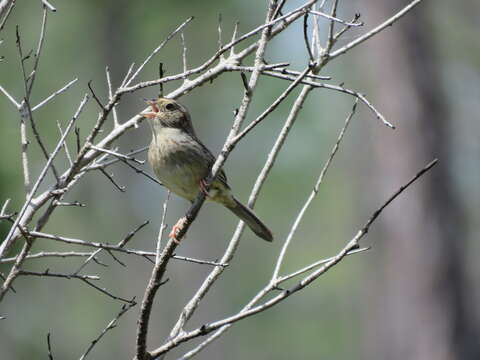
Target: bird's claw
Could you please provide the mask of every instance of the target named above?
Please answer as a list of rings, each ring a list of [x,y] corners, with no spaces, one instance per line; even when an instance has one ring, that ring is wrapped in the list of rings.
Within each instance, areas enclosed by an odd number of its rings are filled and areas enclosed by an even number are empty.
[[[173,226],[171,231],[169,234],[169,238],[173,240],[177,245],[180,244],[180,239],[178,239],[178,235],[183,228],[184,225],[187,218],[183,217],[182,218],[178,220],[176,224]],[[185,235],[182,237],[186,237]]]
[[[200,190],[208,197],[209,196],[209,192],[206,189],[206,183],[205,179],[201,179],[199,183]]]

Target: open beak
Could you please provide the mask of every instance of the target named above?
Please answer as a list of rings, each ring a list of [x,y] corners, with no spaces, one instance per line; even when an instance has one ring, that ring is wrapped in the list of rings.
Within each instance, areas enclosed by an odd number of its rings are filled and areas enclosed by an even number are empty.
[[[143,112],[139,115],[141,115],[146,118],[154,118],[156,117],[158,112],[159,112],[159,109],[156,103],[156,100],[153,99],[153,100],[144,99],[145,102],[149,105],[150,105],[152,111]]]
[[[151,106],[153,112],[159,112],[159,109],[156,102],[156,99],[148,100],[150,99],[144,99],[144,100],[147,104]]]

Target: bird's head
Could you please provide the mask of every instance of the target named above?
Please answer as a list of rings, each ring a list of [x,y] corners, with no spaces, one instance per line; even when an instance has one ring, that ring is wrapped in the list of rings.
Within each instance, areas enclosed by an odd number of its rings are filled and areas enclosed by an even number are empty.
[[[192,135],[194,135],[193,127],[192,126],[190,116],[188,111],[184,106],[172,99],[164,98],[160,98],[152,100],[145,100],[150,107],[149,111],[142,112],[141,115],[148,119],[154,131],[159,131],[164,128],[175,128],[184,130]]]

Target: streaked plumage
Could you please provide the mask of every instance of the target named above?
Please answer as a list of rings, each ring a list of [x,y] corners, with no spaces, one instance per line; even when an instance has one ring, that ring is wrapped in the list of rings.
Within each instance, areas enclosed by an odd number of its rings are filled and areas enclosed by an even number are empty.
[[[148,159],[158,179],[172,192],[192,202],[195,200],[200,189],[200,183],[208,175],[209,171],[215,160],[214,156],[199,140],[196,136],[187,109],[172,99],[159,98],[158,100],[149,102],[153,111],[141,114],[148,119],[152,130],[152,140],[148,154]],[[247,224],[258,236],[268,241],[272,241],[273,237],[270,231],[251,210],[247,208],[234,198],[227,183],[227,178],[222,170],[210,187],[207,199],[224,205]]]

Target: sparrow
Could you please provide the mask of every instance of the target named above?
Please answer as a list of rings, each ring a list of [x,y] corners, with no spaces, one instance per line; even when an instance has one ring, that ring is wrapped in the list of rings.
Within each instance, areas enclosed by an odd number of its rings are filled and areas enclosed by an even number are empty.
[[[207,200],[221,204],[228,209],[244,222],[257,236],[269,242],[273,241],[272,231],[255,215],[253,211],[245,206],[235,198],[227,181],[227,177],[222,169],[209,187],[208,194],[205,190],[205,179],[209,174],[211,168],[215,161],[215,158],[205,145],[199,140],[194,131],[190,115],[186,107],[172,99],[164,98],[159,98],[155,100],[147,100],[151,110],[140,113],[143,117],[147,118],[152,132],[152,139],[148,153],[148,160],[156,176],[165,187],[179,196],[193,203],[200,191],[205,192]],[[175,226],[170,236],[175,239],[176,231]]]

